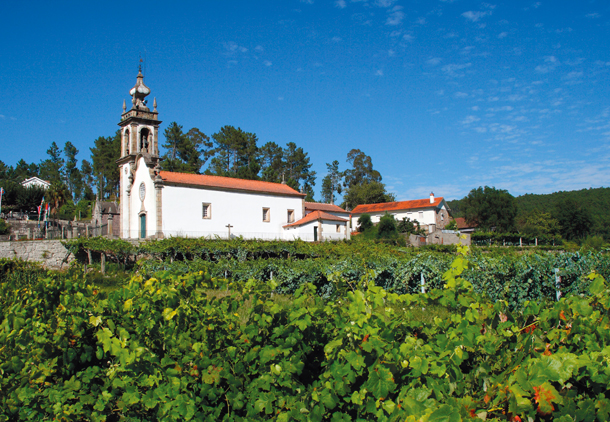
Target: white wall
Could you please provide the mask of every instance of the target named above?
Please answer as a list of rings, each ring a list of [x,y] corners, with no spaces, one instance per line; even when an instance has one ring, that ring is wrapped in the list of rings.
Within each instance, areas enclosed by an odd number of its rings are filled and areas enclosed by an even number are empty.
[[[150,176],[149,170],[145,163],[144,158],[141,157],[138,162],[138,167],[135,173],[134,182],[132,187],[131,194],[125,202],[129,202],[129,217],[128,221],[129,227],[123,226],[123,237],[132,238],[140,238],[140,217],[141,213],[146,213],[146,238],[156,234],[156,223],[157,219],[156,210],[156,193],[154,188],[154,184]],[[141,202],[139,193],[141,183],[144,183],[146,190],[145,200]],[[124,175],[124,169],[120,169],[123,171],[122,176],[127,183],[124,183],[125,189],[128,182],[128,175]]]
[[[335,240],[341,240],[346,239],[346,222],[338,222],[322,220],[322,233],[318,232],[318,241],[322,240],[326,241]],[[302,225],[285,229],[284,240],[294,240],[299,238],[305,241],[314,241],[314,227],[318,227],[319,221],[315,220]],[[336,227],[338,223],[340,226],[340,232],[336,232]]]
[[[301,219],[303,206],[301,197],[283,196],[259,193],[250,193],[215,190],[203,187],[183,187],[167,185],[162,188],[162,205],[163,225],[162,229],[165,236],[181,236],[196,237],[217,235],[226,239],[228,232],[227,223],[232,225],[231,232],[232,236],[243,236],[244,238],[283,239],[285,234],[283,226],[288,224],[288,209],[294,210],[294,221]],[[211,219],[202,218],[202,203],[211,203]],[[263,208],[270,208],[270,222],[263,222]]]

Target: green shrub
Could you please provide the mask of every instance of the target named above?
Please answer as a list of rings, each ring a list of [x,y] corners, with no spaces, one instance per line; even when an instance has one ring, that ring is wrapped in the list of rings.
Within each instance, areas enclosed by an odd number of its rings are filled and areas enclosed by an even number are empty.
[[[393,216],[386,213],[384,216],[382,216],[377,226],[378,238],[390,238],[397,237],[398,233],[395,220]]]
[[[4,235],[9,234],[10,230],[10,225],[4,220],[0,219],[0,235]]]
[[[356,229],[360,232],[364,232],[368,229],[374,226],[372,222],[369,214],[362,214],[358,219],[358,229]]]

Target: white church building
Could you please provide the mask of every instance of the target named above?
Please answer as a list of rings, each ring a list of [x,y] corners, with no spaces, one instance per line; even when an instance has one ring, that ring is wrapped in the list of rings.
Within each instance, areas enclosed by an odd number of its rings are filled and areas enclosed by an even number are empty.
[[[120,237],[127,239],[133,238],[198,237],[217,237],[225,238],[239,236],[249,239],[271,239],[319,241],[348,239],[350,234],[349,219],[323,210],[306,211],[305,194],[298,192],[285,184],[233,178],[162,171],[160,165],[158,134],[159,125],[156,98],[151,112],[144,98],[150,94],[150,89],[144,84],[143,75],[139,71],[136,84],[130,91],[133,106],[128,111],[124,102],[120,124],[122,137],[121,146],[121,158],[117,161],[120,171]]]

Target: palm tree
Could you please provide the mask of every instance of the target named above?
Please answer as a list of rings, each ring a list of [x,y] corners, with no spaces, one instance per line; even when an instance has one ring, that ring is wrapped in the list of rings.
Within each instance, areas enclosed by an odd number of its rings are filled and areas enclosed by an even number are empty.
[[[54,182],[45,194],[46,200],[50,205],[50,214],[55,214],[59,208],[67,202],[69,197],[70,197],[67,186],[60,182]]]

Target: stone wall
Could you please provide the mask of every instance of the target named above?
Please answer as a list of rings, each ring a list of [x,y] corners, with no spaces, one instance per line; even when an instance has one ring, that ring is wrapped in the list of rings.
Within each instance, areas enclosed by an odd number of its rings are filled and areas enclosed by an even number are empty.
[[[463,234],[447,232],[443,232],[442,230],[438,230],[432,234],[428,236],[428,244],[438,244],[451,245],[460,243],[467,246],[471,246],[471,236],[468,234]]]
[[[38,241],[18,241],[0,242],[0,258],[16,258],[28,261],[43,263],[43,267],[57,269],[64,267],[74,260],[74,256],[68,253],[67,249],[63,246],[59,240],[40,240]]]

